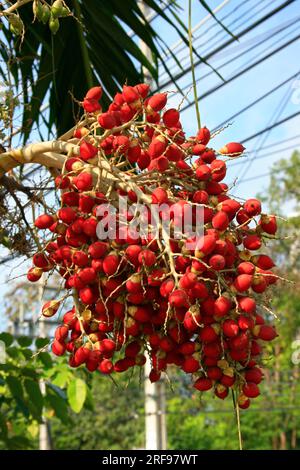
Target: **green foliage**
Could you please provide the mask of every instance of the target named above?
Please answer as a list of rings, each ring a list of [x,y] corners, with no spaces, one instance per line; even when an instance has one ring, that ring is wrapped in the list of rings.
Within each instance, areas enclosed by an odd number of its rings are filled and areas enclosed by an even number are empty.
[[[70,409],[79,412],[83,406],[87,396],[86,383],[78,374],[84,377],[82,371],[74,372],[66,365],[64,360],[54,360],[47,351],[36,351],[27,347],[33,342],[30,338],[23,336],[19,337],[15,343],[11,334],[4,332],[0,334],[0,340],[6,345],[6,362],[0,365],[0,448],[15,449],[27,449],[36,447],[37,427],[45,415],[49,419],[55,418],[68,425],[72,425]],[[36,345],[44,347],[50,340],[40,338],[36,340]],[[45,394],[41,390],[41,382],[45,383]],[[89,394],[89,408],[93,400]]]

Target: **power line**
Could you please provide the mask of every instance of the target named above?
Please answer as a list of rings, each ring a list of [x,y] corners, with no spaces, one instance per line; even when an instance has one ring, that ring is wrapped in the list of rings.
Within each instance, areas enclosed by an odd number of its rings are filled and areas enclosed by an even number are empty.
[[[249,109],[257,104],[261,101],[266,98],[286,84],[293,79],[297,77],[300,72],[300,69],[299,71],[280,83],[272,89],[255,100],[251,102],[251,103],[240,110],[236,113],[232,115],[222,122],[211,131],[214,132],[218,129],[222,127],[233,119],[240,115]]]
[[[249,32],[251,31],[282,10],[294,2],[296,0],[286,0],[286,1],[250,25],[240,32],[241,33],[236,34],[236,38],[239,39]],[[202,58],[204,60],[199,60],[195,62],[194,66],[196,67],[202,63],[203,61],[207,61],[213,56],[219,52],[224,49],[235,41],[235,38],[231,38],[226,41],[215,49]],[[175,82],[191,71],[191,65],[187,69],[181,72],[174,77],[173,78]],[[157,88],[156,92],[172,84],[172,80],[168,80]]]
[[[263,8],[256,12],[236,26],[236,28],[242,27],[254,18],[270,4],[274,2],[272,0],[271,2],[263,6]],[[239,17],[233,20],[228,26],[230,28],[238,21],[244,17],[248,12],[252,11],[257,5],[261,3],[260,1],[253,6]],[[205,42],[209,43],[210,47],[203,51],[203,55],[210,50],[212,46],[217,45],[219,44],[219,40],[214,41],[213,45],[211,43],[211,38],[208,38]],[[201,32],[201,35],[197,36],[193,41],[194,48],[198,47],[202,44],[196,44],[197,39],[205,36],[206,32]],[[182,58],[178,58],[183,68],[189,64],[189,61],[184,61],[186,54]],[[212,39],[215,40],[217,36],[223,32],[222,30],[216,33],[216,34],[212,36]],[[176,66],[175,64],[168,69],[171,73],[175,69],[176,71]],[[219,39],[221,40],[225,40],[227,36],[226,34]],[[221,54],[216,55],[224,55],[224,51],[221,51]],[[162,79],[166,76],[163,74],[161,78]],[[238,47],[242,47],[241,43]],[[213,26],[217,25],[215,23]],[[184,52],[184,47],[182,49]],[[253,41],[253,39],[250,40]]]
[[[274,128],[279,126],[284,123],[300,115],[300,111],[294,113],[279,121],[251,135],[245,139],[241,140],[243,144],[249,141],[266,132]]]
[[[239,182],[239,184],[242,184],[251,181],[263,178],[271,175],[272,173],[272,171],[270,171],[263,174],[261,174],[244,179]],[[279,171],[284,171],[286,170],[295,168],[295,166],[293,165],[289,166],[288,166],[281,170],[280,169],[276,169],[277,173]]]
[[[198,101],[205,98],[211,94],[229,83],[244,74],[274,55],[276,54],[287,47],[300,38],[300,34],[299,34],[284,44],[255,62],[236,74],[231,76],[229,79],[222,83],[209,90],[203,94],[198,98]],[[193,104],[192,102],[181,109],[181,113],[187,109],[194,105]]]

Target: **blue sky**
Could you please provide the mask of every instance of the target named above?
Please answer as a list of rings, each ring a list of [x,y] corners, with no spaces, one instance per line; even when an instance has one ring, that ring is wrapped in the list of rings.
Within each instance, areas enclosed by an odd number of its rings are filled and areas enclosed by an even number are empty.
[[[201,101],[200,106],[202,124],[212,129],[245,106],[300,70],[300,44],[299,40],[242,76]],[[296,22],[300,14],[300,0],[296,0],[291,5],[221,52],[209,62],[218,69],[225,79],[239,69],[299,34],[300,21]],[[274,122],[275,114],[284,99],[284,104],[280,119],[300,110],[300,73],[298,83],[293,80],[269,97],[240,116],[236,117],[232,125],[226,129],[213,140],[213,146],[217,149],[232,141],[241,141]],[[223,22],[236,34],[242,30],[241,23],[245,21],[244,27],[283,3],[283,0],[264,1],[250,0],[230,0],[216,15],[221,19],[228,14],[228,18]],[[269,177],[258,177],[268,172],[276,160],[289,157],[292,149],[272,154],[266,158],[254,160],[245,177],[250,178],[257,176],[258,178],[249,182],[242,182],[233,191],[237,196],[248,198],[266,190],[269,183]],[[300,116],[273,130],[265,136],[250,141],[246,146],[249,153],[242,165],[230,165],[227,176],[227,182],[231,183],[243,173],[248,160],[254,157],[253,151],[261,146],[266,146],[278,141],[300,134]],[[209,19],[194,35],[201,37],[194,42],[195,47],[200,55],[205,55],[218,44],[225,41],[230,37],[213,19]],[[17,276],[25,272],[24,264],[20,267],[21,259],[1,267],[0,276],[0,284],[1,294],[6,291],[7,275]],[[170,46],[178,41],[178,35],[161,20],[153,20],[153,26]],[[193,107],[182,113],[182,123],[188,135],[193,135],[197,129],[196,115]],[[198,83],[198,96],[222,81],[214,73]],[[197,25],[207,14],[198,0],[193,0],[193,26]],[[258,156],[289,146],[300,149],[300,137],[290,142],[259,152]],[[260,40],[263,44],[234,62],[232,58]],[[180,19],[187,25],[187,0],[177,0],[182,9]],[[189,64],[188,49],[184,48],[178,55],[178,59],[186,68]],[[211,70],[205,65],[196,68],[196,78],[200,79]],[[170,95],[169,104],[177,107],[182,97],[174,93]],[[191,73],[179,81],[181,88],[191,83]],[[221,4],[221,0],[215,1],[209,0],[209,6],[214,8]],[[169,60],[168,64],[174,72],[177,68],[173,60]],[[289,28],[279,34],[278,29],[291,24]],[[225,67],[219,68],[224,61],[231,62]],[[175,91],[174,85],[169,85],[166,90]],[[161,83],[167,78],[161,71]],[[188,96],[192,100],[192,91]]]

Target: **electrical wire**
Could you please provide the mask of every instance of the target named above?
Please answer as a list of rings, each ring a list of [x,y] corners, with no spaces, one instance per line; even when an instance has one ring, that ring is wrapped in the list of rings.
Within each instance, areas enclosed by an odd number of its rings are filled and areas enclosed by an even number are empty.
[[[285,8],[292,4],[296,0],[285,0],[282,4],[275,8],[273,10],[257,20],[240,32],[240,33],[236,34],[236,38],[239,39],[275,15],[280,12]],[[232,37],[226,41],[208,54],[203,58],[206,62],[212,57],[233,43],[236,39]],[[190,66],[183,71],[177,74],[173,79],[173,80],[177,81],[192,70]],[[172,80],[169,80],[158,86],[155,92],[157,92],[173,83]],[[199,60],[195,62],[195,68],[199,65],[204,61]]]

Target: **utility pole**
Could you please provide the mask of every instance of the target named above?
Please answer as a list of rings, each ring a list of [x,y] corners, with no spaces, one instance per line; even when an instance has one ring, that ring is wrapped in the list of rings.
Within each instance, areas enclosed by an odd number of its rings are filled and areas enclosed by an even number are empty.
[[[39,450],[51,450],[52,446],[51,445],[51,440],[49,424],[46,417],[45,418],[44,413],[42,413],[42,421],[39,427]],[[37,323],[38,327],[37,330],[38,336],[42,337],[46,337],[45,318],[42,316],[37,319]],[[43,295],[43,284],[40,280],[38,287],[38,297],[41,304]],[[40,380],[40,389],[43,396],[45,395],[46,391],[46,386],[44,380]]]
[[[145,402],[145,450],[167,450],[166,410],[165,395],[165,384],[162,378],[159,382],[151,383],[149,379],[149,374],[152,368],[150,358],[148,357],[144,368],[145,374],[144,386]],[[152,59],[151,49],[141,40],[140,46],[143,53],[150,62]],[[140,2],[140,8],[147,19],[151,16],[151,11],[148,5],[142,0]],[[147,69],[143,68],[145,83],[151,85],[152,79],[150,72]]]

